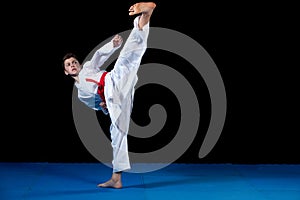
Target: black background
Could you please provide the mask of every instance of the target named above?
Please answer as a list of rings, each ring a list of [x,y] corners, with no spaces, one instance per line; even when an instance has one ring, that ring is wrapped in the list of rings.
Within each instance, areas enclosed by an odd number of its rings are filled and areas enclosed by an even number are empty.
[[[151,20],[151,26],[167,28],[181,32],[197,41],[209,54],[216,64],[224,81],[227,98],[227,116],[221,136],[213,150],[203,159],[197,158],[203,135],[199,133],[196,140],[177,162],[230,163],[300,163],[299,149],[298,102],[299,85],[296,71],[300,63],[295,61],[299,53],[296,37],[296,18],[293,5],[229,4],[212,3],[209,5],[199,1],[196,6],[193,1],[172,2],[157,2],[157,7]],[[28,3],[6,6],[7,14],[2,17],[2,39],[1,108],[2,121],[0,161],[7,162],[98,162],[95,158],[87,151],[77,134],[72,115],[72,97],[73,81],[64,75],[61,65],[62,56],[67,52],[71,51],[75,53],[83,60],[92,49],[105,39],[132,27],[132,17],[128,15],[128,7],[136,1],[102,1],[97,3],[87,2],[71,2],[55,3],[44,1],[32,5]],[[148,49],[143,62],[165,63],[174,68],[188,64],[173,55]],[[199,127],[206,126],[209,115],[208,102],[207,98],[203,100],[204,124]],[[129,141],[130,148],[135,151],[144,151],[149,147],[140,144],[133,149],[134,141]],[[162,138],[152,141],[152,148],[157,147],[171,138]],[[174,101],[163,102],[171,107]],[[137,108],[142,109],[140,104],[137,100]],[[205,95],[206,90],[199,90]],[[138,92],[136,96],[144,96]],[[160,94],[166,94],[163,89]],[[139,115],[136,110],[133,115]],[[99,113],[99,119],[104,117]],[[175,127],[169,126],[170,131]]]

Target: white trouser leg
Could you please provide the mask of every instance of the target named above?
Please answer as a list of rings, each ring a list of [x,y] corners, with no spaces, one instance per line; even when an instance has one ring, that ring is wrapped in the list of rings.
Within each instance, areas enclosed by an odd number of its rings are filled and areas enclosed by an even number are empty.
[[[105,94],[108,98],[107,104],[112,122],[110,130],[113,150],[113,172],[123,171],[130,169],[130,163],[129,159],[127,137],[128,133],[134,93],[134,87],[137,81],[137,72],[139,68],[142,57],[144,54],[147,47],[147,40],[149,32],[149,23],[144,26],[143,30],[139,30],[138,25],[138,21],[139,17],[136,17],[134,21],[134,27],[131,32],[122,49],[114,67],[108,75],[106,79],[106,87],[107,89]]]
[[[131,96],[126,96],[128,97],[122,101],[121,108],[122,112],[120,114],[117,120],[118,121],[112,122],[110,129],[111,137],[112,142],[111,143],[113,150],[113,162],[112,160],[113,168],[113,172],[115,172],[127,170],[131,168],[130,165],[129,157],[128,152],[128,145],[127,138],[129,127],[131,111],[132,111],[132,101]]]
[[[120,132],[118,128],[112,124],[111,127],[111,132],[113,153],[113,159],[112,164],[113,168],[113,172],[116,172],[128,170],[131,168],[130,165],[129,157],[128,153],[127,134]]]
[[[117,60],[113,69],[111,70],[110,75],[114,83],[115,87],[117,87],[119,92],[124,96],[127,96],[128,92],[135,86],[137,79],[137,72],[140,66],[141,61],[144,54],[147,48],[147,41],[149,33],[149,23],[144,26],[143,30],[139,30],[138,25],[138,21],[139,17],[136,17],[134,21],[134,27],[131,32],[124,45]]]

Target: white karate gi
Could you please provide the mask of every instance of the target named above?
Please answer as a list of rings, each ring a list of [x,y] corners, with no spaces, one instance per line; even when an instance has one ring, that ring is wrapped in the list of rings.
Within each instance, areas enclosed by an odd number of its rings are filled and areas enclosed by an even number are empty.
[[[149,23],[144,26],[142,31],[138,27],[139,15],[134,20],[134,26],[122,49],[113,69],[106,75],[105,80],[104,94],[106,99],[107,109],[102,109],[99,105],[102,100],[101,99],[97,92],[98,85],[91,81],[87,81],[87,78],[99,82],[99,81],[104,70],[99,69],[103,64],[113,53],[118,48],[113,48],[113,43],[111,41],[95,52],[91,60],[86,62],[79,74],[79,83],[74,83],[78,89],[78,98],[89,107],[95,110],[102,110],[105,114],[109,113],[111,120],[110,130],[113,150],[113,159],[112,163],[113,167],[113,172],[123,171],[131,168],[129,159],[127,138],[129,127],[130,117],[132,110],[135,87],[138,79],[137,74],[142,57],[147,47],[147,41],[149,33]]]

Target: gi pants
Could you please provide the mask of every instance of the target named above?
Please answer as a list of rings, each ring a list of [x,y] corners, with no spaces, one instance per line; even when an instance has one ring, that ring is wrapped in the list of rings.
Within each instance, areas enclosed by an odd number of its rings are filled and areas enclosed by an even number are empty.
[[[140,16],[137,16],[134,20],[134,26],[122,49],[113,69],[106,75],[104,92],[106,99],[107,106],[111,120],[110,132],[112,141],[111,143],[113,150],[113,159],[112,163],[113,167],[113,172],[128,170],[131,168],[129,159],[127,138],[131,116],[135,87],[138,79],[137,74],[141,61],[142,57],[146,51],[149,32],[149,23],[144,26],[142,31],[138,27],[138,21]]]

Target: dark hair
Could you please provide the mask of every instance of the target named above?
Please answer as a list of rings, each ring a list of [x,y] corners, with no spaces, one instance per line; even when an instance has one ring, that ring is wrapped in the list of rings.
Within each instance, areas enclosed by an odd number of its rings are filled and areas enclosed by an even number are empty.
[[[63,56],[62,63],[63,70],[65,70],[64,63],[65,60],[71,58],[72,57],[76,59],[77,61],[78,59],[78,58],[76,54],[72,53],[67,53]]]

